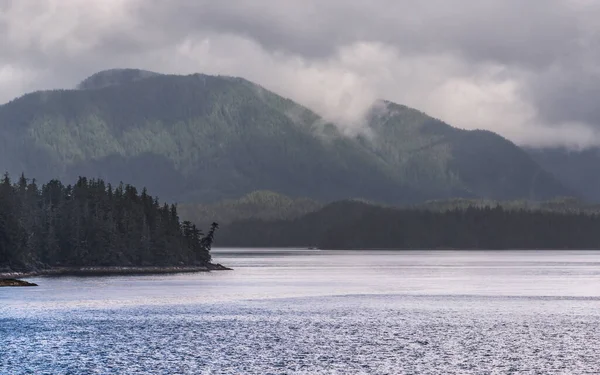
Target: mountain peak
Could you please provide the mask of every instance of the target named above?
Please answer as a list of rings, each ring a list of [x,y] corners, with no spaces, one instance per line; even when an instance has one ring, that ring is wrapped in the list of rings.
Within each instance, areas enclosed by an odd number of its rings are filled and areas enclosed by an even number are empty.
[[[100,89],[106,87],[120,85],[137,81],[144,79],[161,75],[161,74],[150,71],[137,69],[111,69],[105,70],[96,73],[83,80],[77,87],[77,89],[84,90]]]

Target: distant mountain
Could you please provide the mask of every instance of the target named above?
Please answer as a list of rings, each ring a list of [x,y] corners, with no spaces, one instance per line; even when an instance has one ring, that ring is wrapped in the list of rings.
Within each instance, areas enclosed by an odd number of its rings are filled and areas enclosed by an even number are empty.
[[[468,131],[456,128],[414,109],[386,101],[381,101],[375,105],[368,119],[374,138],[372,142],[366,142],[366,146],[391,168],[399,180],[404,181],[410,186],[430,196],[445,197],[477,197],[498,200],[520,199],[543,200],[558,196],[578,195],[575,191],[565,188],[563,184],[536,164],[527,153],[511,142],[495,133],[483,130]],[[442,189],[446,194],[439,194]]]
[[[0,168],[14,175],[23,172],[43,180],[57,177],[69,181],[80,175],[99,177],[114,184],[125,180],[137,186],[147,186],[163,199],[180,202],[210,202],[237,198],[254,191],[267,190],[293,197],[305,197],[322,202],[359,197],[374,201],[401,204],[419,202],[428,199],[456,197],[477,197],[495,199],[542,199],[573,194],[514,144],[491,132],[459,130],[410,108],[383,101],[375,105],[368,117],[368,134],[354,137],[343,136],[333,124],[328,123],[308,109],[241,78],[195,74],[186,76],[166,75],[132,69],[116,69],[97,73],[83,81],[76,90],[56,90],[31,93],[0,106]]]
[[[560,148],[548,148],[534,149],[527,149],[528,152],[535,161],[572,189],[579,192],[583,198],[591,202],[600,203],[600,148],[591,148],[579,151]]]

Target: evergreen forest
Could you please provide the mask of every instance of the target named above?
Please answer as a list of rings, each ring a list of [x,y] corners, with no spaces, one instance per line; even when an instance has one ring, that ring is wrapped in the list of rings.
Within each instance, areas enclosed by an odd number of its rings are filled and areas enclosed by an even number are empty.
[[[190,221],[180,222],[176,205],[160,204],[158,199],[148,194],[145,188],[140,192],[133,186],[121,184],[114,187],[100,179],[79,178],[75,184],[66,186],[56,179],[38,187],[36,180],[28,180],[23,174],[14,184],[6,173],[0,182],[0,270],[22,272],[57,267],[112,266],[207,266],[211,259],[210,250],[217,224],[213,223],[206,235]]]
[[[240,220],[223,227],[217,246],[277,247],[318,247],[324,249],[475,249],[485,250],[504,249],[600,249],[600,215],[596,213],[576,212],[566,212],[504,208],[500,205],[496,206],[457,208],[445,210],[407,209],[384,207],[356,201],[343,201],[330,204],[320,210],[292,220]]]

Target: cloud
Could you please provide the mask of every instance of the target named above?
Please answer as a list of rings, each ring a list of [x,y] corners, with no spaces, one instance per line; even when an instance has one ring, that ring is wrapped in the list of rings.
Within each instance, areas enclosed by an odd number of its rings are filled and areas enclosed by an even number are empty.
[[[600,144],[600,109],[595,103],[600,91],[600,27],[596,21],[600,13],[600,2],[589,0],[434,0],[424,2],[401,0],[252,0],[232,0],[225,2],[213,0],[0,0],[0,103],[31,90],[70,87],[96,71],[117,67],[135,67],[169,73],[204,73],[242,76],[295,100],[344,125],[347,132],[352,134],[362,130],[362,115],[378,97],[415,107],[458,127],[491,129],[520,144],[583,147]]]
[[[19,93],[25,91],[28,87],[32,85],[35,78],[35,72],[25,70],[8,64],[0,65],[0,86],[2,91],[4,91],[10,95],[13,93]]]

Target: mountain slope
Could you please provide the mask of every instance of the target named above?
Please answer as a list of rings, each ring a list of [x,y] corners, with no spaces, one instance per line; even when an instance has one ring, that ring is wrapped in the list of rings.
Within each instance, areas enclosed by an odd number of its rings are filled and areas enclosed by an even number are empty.
[[[356,197],[397,204],[420,202],[426,199],[457,197],[478,197],[494,199],[543,199],[572,193],[539,167],[518,147],[493,133],[459,130],[412,109],[388,102],[376,104],[368,119],[371,136],[347,137],[311,111],[244,79],[197,74],[185,76],[165,75],[137,70],[110,70],[98,73],[83,81],[78,90],[58,90],[31,93],[0,106],[0,168],[14,174],[25,172],[40,179],[59,178],[69,180],[81,175],[100,177],[112,183],[126,180],[137,186],[148,186],[163,199],[184,202],[212,202],[228,198],[237,198],[252,191],[268,190],[294,197],[305,197],[323,202]]]
[[[600,148],[592,148],[579,151],[560,148],[543,148],[541,149],[529,149],[527,150],[531,157],[544,168],[553,174],[571,188],[580,192],[583,198],[591,202],[600,203]]]
[[[453,127],[416,110],[397,104],[383,101],[377,104],[371,112],[369,119],[370,128],[375,135],[373,141],[369,143],[373,151],[388,163],[402,181],[406,181],[411,186],[436,196],[430,187],[445,186],[447,192],[444,196],[480,197],[498,200],[515,199],[543,200],[562,195],[578,195],[572,190],[566,189],[563,184],[536,164],[528,154],[511,142],[492,132],[481,130],[468,131]]]
[[[330,125],[317,129],[318,116],[293,102],[271,93],[243,79],[197,75],[187,76],[158,75],[91,90],[65,90],[31,93],[0,107],[1,168],[14,173],[26,172],[39,178],[68,177],[84,174],[101,177],[112,182],[126,179],[137,185],[149,186],[163,198],[187,201],[209,201],[230,197],[237,197],[254,190],[270,190],[293,196],[306,196],[322,200],[359,196],[396,201],[415,198],[418,194],[404,189],[382,170],[382,163],[371,157],[369,152],[353,141],[338,134],[336,128]]]

